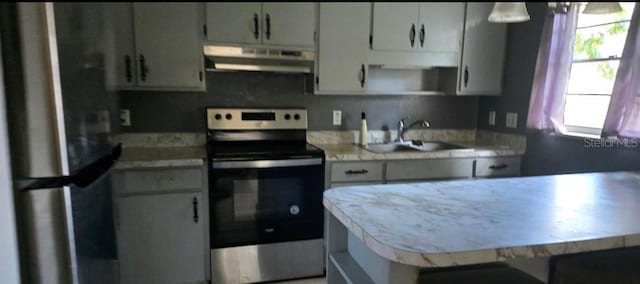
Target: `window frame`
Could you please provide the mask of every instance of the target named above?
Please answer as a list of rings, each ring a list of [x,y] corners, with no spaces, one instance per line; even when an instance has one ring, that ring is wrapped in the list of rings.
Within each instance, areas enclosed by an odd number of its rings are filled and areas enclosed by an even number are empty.
[[[591,137],[600,136],[602,132],[602,127],[598,128],[588,127],[576,125],[565,124],[564,120],[566,109],[566,102],[563,111],[563,125],[565,129],[562,134],[570,136]],[[567,75],[569,80],[574,64],[607,61],[612,61],[616,60],[620,63],[622,54],[615,56],[611,56],[587,59],[571,59],[571,69]],[[585,29],[610,25],[613,25],[621,23],[630,23],[632,19],[627,19],[623,20],[619,20],[580,27],[578,25],[574,30],[574,36],[580,29]],[[591,96],[589,95],[607,96],[611,97],[611,93],[606,94],[588,93],[569,93],[568,88],[565,93],[565,97],[570,95],[579,96]],[[633,9],[638,8],[637,2]],[[615,71],[617,76],[617,68]],[[574,46],[575,44],[575,38],[574,40]],[[620,65],[618,62],[618,68]],[[615,81],[615,75],[614,77],[614,83]]]

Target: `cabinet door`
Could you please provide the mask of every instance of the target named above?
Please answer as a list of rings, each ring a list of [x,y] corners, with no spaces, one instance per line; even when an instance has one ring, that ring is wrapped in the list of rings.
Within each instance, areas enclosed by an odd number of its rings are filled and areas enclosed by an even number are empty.
[[[134,3],[135,44],[137,53],[136,60],[138,67],[138,85],[144,87],[174,89],[202,89],[204,85],[204,63],[202,45],[202,28],[196,3],[182,3],[178,5],[166,3],[159,4],[155,3]]]
[[[428,52],[459,52],[462,36],[464,17],[464,3],[444,3],[433,2],[429,3],[420,3],[420,26],[418,30],[418,44],[421,50]]]
[[[318,82],[317,91],[341,91],[362,92],[366,91],[366,68],[368,46],[370,15],[370,4],[362,3],[321,3],[319,9],[319,33],[317,69]]]
[[[179,283],[205,281],[205,258],[209,249],[205,249],[203,215],[201,193],[181,193],[179,194],[144,195],[120,198],[117,200],[118,230],[118,250],[120,261],[121,282],[125,284],[130,283]],[[195,221],[195,211],[199,219]]]
[[[373,3],[373,40],[372,45],[373,49],[380,50],[409,51],[415,50],[418,43],[418,34],[419,4],[415,3]],[[414,42],[412,46],[411,42],[412,37]]]
[[[493,3],[479,3],[467,2],[461,65],[459,68],[459,74],[458,78],[459,88],[459,94],[480,95],[495,95],[501,93],[502,80],[506,38],[506,24],[492,23],[488,22],[488,16],[492,9]]]
[[[314,44],[315,20],[315,3],[275,3],[265,2],[262,7],[263,21],[262,29],[263,33],[262,41],[264,44],[271,45],[313,48]]]
[[[262,10],[260,2],[247,2],[243,3],[206,3],[207,40],[214,43],[233,44],[259,44],[261,41]]]
[[[113,3],[105,4],[106,10],[106,35],[105,58],[106,78],[107,86],[111,88],[130,88],[136,86],[136,64],[134,44],[132,3]]]

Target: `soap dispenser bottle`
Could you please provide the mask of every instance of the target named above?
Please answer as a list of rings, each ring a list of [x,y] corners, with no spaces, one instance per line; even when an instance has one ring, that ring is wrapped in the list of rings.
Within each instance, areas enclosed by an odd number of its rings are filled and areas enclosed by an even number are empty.
[[[367,128],[366,115],[363,111],[361,114],[361,120],[360,139],[360,144],[363,146],[367,146],[368,144],[368,137]]]

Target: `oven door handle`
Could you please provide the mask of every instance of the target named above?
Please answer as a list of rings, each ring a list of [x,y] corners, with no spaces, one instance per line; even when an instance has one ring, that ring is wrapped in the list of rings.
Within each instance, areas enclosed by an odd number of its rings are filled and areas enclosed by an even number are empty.
[[[273,160],[263,160],[241,161],[213,161],[211,165],[213,169],[232,169],[255,168],[266,168],[285,167],[308,166],[318,165],[322,165],[322,158],[307,158],[305,159],[295,159]]]

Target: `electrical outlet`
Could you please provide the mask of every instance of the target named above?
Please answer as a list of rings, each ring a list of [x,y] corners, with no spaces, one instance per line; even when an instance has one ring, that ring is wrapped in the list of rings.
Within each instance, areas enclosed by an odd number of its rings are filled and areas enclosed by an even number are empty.
[[[130,111],[127,109],[123,109],[121,110],[120,111],[120,124],[123,126],[131,126]]]
[[[335,126],[339,126],[341,125],[342,117],[341,110],[333,110],[333,125]]]
[[[496,122],[495,119],[496,121],[496,111],[490,111],[489,114],[489,122],[488,120],[489,125],[494,126],[495,126]]]
[[[513,113],[509,112],[506,115],[506,124],[505,122],[506,127],[511,128],[517,128],[517,113]]]

